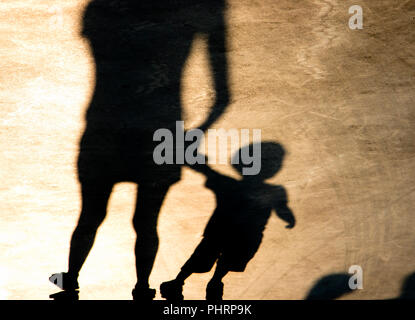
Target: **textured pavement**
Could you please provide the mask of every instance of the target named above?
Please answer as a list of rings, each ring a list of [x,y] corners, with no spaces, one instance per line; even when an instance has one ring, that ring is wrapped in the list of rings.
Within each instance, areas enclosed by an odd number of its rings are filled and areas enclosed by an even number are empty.
[[[303,299],[318,279],[329,274],[347,272],[351,265],[361,265],[365,287],[344,297],[355,299],[385,299],[400,296],[403,279],[415,271],[415,160],[415,2],[404,0],[360,1],[320,0],[293,1],[289,0],[229,0],[227,13],[229,74],[232,99],[226,111],[212,127],[262,129],[262,140],[280,142],[288,152],[280,173],[267,182],[284,186],[288,193],[289,205],[297,219],[297,226],[289,231],[275,215],[269,220],[261,246],[244,273],[230,273],[225,279],[225,299]],[[79,215],[80,197],[76,168],[76,159],[81,135],[85,126],[85,113],[92,95],[95,78],[93,57],[87,41],[80,35],[82,14],[88,2],[83,0],[54,1],[50,0],[1,0],[0,6],[0,297],[10,299],[48,299],[49,294],[59,291],[47,279],[52,272],[66,271],[70,237]],[[131,290],[135,284],[134,249],[135,236],[131,221],[135,203],[136,186],[130,182],[117,185],[110,199],[108,216],[99,230],[95,244],[79,278],[81,299],[131,299]],[[173,278],[200,240],[204,227],[215,207],[214,194],[205,188],[203,175],[185,168],[181,180],[170,189],[162,207],[158,225],[160,245],[150,284],[157,289],[161,282]],[[185,126],[190,129],[202,123],[214,96],[206,54],[205,38],[196,38],[184,73],[182,96]],[[186,283],[184,294],[186,299],[203,299],[206,284],[211,274],[194,274]],[[364,11],[364,29],[350,31],[348,7],[360,4]],[[215,169],[224,174],[237,178],[230,165],[214,165]]]

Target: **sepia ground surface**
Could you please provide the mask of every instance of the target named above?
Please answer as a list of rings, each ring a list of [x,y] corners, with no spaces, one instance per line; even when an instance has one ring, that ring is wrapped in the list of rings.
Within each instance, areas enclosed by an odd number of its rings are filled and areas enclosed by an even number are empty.
[[[227,13],[230,72],[232,100],[226,112],[213,127],[226,129],[235,128],[262,129],[262,140],[280,142],[288,152],[281,172],[268,183],[283,185],[288,193],[290,206],[299,223],[291,231],[274,215],[268,223],[261,247],[244,273],[231,273],[225,279],[225,299],[303,299],[318,279],[329,274],[347,272],[351,264],[363,267],[364,288],[347,295],[346,299],[385,299],[399,296],[404,278],[415,271],[415,17],[415,2],[406,0],[362,0],[358,1],[322,0],[230,0]],[[95,81],[94,62],[87,41],[80,36],[80,22],[87,0],[1,0],[0,8],[0,298],[5,299],[48,299],[49,294],[59,291],[47,279],[52,272],[66,271],[70,237],[79,215],[80,199],[76,170],[76,159],[81,135],[85,125],[84,117]],[[80,299],[131,299],[131,290],[135,284],[134,245],[135,236],[131,222],[135,201],[136,185],[124,183],[116,186],[110,200],[108,216],[99,230],[96,242],[80,276]],[[161,282],[173,278],[200,240],[205,225],[215,206],[213,193],[204,187],[204,176],[183,168],[183,179],[169,190],[159,218],[160,246],[150,284],[157,289]],[[204,39],[196,39],[186,67],[182,92],[186,128],[197,126],[207,113],[212,97],[210,71],[207,65]],[[186,283],[184,294],[186,299],[203,299],[206,284],[211,274],[194,274]],[[349,7],[355,4],[363,6],[364,27],[361,31],[348,29]],[[231,166],[217,165],[214,169],[236,178]]]

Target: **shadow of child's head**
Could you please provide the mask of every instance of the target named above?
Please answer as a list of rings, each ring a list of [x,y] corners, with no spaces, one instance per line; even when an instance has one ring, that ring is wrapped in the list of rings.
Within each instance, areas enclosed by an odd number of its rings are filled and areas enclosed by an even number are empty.
[[[273,142],[257,142],[259,143],[254,143],[241,148],[233,155],[231,162],[235,170],[237,170],[243,177],[262,181],[272,177],[281,169],[283,160],[285,153],[284,147],[281,144]]]

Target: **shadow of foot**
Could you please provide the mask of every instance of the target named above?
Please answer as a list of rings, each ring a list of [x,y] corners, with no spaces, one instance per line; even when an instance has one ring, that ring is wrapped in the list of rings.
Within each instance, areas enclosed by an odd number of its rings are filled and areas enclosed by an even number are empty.
[[[56,301],[75,301],[79,300],[79,291],[75,290],[72,290],[68,291],[61,291],[51,295],[48,297]]]
[[[132,292],[133,300],[136,301],[142,302],[151,301],[155,298],[156,292],[156,290],[151,288],[143,288],[137,287],[132,290]]]
[[[184,297],[182,292],[183,290],[183,283],[177,280],[170,280],[172,281],[163,282],[160,286],[160,293],[162,297],[171,302],[176,302],[183,301]]]

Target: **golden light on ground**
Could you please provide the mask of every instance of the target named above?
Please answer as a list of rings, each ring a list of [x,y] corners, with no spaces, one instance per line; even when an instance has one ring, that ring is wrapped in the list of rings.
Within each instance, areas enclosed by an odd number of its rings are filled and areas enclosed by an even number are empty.
[[[399,296],[403,279],[415,270],[414,162],[415,42],[413,28],[415,8],[411,1],[361,1],[366,16],[364,30],[356,31],[347,28],[349,1],[331,0],[327,1],[313,0],[300,2],[265,0],[258,2],[246,0],[229,0],[228,14],[229,69],[232,100],[222,117],[215,123],[214,128],[261,128],[262,140],[281,142],[288,151],[282,171],[268,182],[286,187],[290,206],[299,221],[295,229],[288,231],[275,215],[269,220],[260,249],[243,273],[232,273],[225,278],[225,299],[303,299],[316,280],[327,274],[346,272],[351,265],[361,265],[364,271],[365,287],[346,297],[355,299],[388,298]],[[87,0],[33,1],[2,0],[0,4],[0,199],[0,299],[46,299],[58,289],[47,280],[52,273],[67,270],[70,237],[76,225],[80,209],[80,194],[76,164],[80,138],[85,126],[85,113],[93,93],[95,82],[95,63],[87,41],[80,36],[82,15]],[[131,183],[117,184],[110,199],[107,218],[99,230],[95,244],[79,278],[81,299],[130,299],[135,282],[134,242],[135,234],[131,223],[136,199],[137,186]],[[214,194],[204,186],[205,177],[185,167],[181,180],[170,189],[161,210],[158,226],[160,245],[150,283],[154,288],[174,277],[200,240],[204,228],[215,207]],[[209,112],[214,95],[206,50],[206,39],[200,37],[194,43],[184,74],[182,95],[186,129],[198,125]],[[211,273],[190,276],[184,291],[185,299],[203,299]],[[238,177],[231,167],[216,165],[215,170],[233,177]]]

